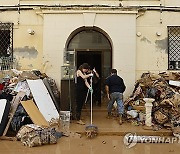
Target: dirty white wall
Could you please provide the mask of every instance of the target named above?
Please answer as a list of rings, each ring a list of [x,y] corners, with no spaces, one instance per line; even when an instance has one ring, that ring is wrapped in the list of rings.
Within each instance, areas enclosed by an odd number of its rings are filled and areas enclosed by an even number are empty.
[[[136,74],[136,78],[139,78],[142,73],[147,71],[156,72],[167,71],[168,67],[168,33],[167,26],[175,26],[180,25],[180,13],[178,12],[166,12],[160,13],[160,11],[146,11],[144,14],[137,19],[137,47]]]
[[[42,65],[42,36],[43,36],[42,32],[43,28],[42,29],[43,22],[42,17],[36,14],[35,11],[19,11],[21,12],[15,11],[6,11],[0,13],[0,21],[3,22],[10,22],[14,23],[13,32],[13,47],[14,51],[13,54],[16,59],[17,59],[18,63],[18,69],[23,69],[27,70],[36,69],[41,69]],[[35,34],[31,36],[28,32],[28,28],[34,30]]]
[[[74,13],[46,14],[44,16],[44,26],[43,47],[44,61],[49,61],[47,66],[46,73],[57,79],[60,83],[61,67],[63,64],[63,53],[67,39],[71,33],[80,27],[85,26],[95,26],[100,28],[108,34],[112,42],[113,48],[113,67],[117,69],[119,74],[123,77],[127,86],[126,93],[130,92],[135,81],[135,72],[136,38],[135,36],[136,32],[136,25],[135,14],[123,14],[119,13],[113,14],[106,12],[105,14],[100,13],[96,13],[92,22],[93,23],[89,23],[89,20],[86,20],[86,16],[82,13],[78,13],[72,14]]]

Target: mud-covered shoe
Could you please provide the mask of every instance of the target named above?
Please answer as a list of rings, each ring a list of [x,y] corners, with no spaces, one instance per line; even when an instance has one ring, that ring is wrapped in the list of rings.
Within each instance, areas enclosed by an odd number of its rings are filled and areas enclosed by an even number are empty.
[[[112,113],[108,112],[108,114],[106,118],[108,119],[112,118]]]
[[[78,120],[76,123],[81,125],[85,125],[85,124],[82,120]]]
[[[119,124],[122,125],[122,115],[119,115]]]

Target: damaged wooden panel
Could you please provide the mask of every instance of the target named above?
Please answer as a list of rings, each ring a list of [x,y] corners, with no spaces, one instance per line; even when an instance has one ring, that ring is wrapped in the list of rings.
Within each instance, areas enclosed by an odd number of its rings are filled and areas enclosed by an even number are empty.
[[[25,101],[21,101],[21,103],[26,111],[30,117],[34,124],[36,124],[40,126],[49,126],[48,122],[47,122],[41,113],[38,109],[36,105],[34,104],[33,100],[29,100]]]
[[[17,109],[19,104],[20,104],[20,101],[24,98],[25,94],[26,93],[19,91],[21,92],[17,92],[19,93],[15,96],[11,102],[11,106],[10,115],[9,113],[10,117],[7,124],[5,129],[3,133],[3,136],[5,136],[8,130],[14,115]]]
[[[42,80],[40,79],[36,80],[27,80],[28,84],[34,99],[40,111],[47,121],[49,122],[53,119],[58,119],[59,117],[58,111],[57,110],[55,106],[53,101],[52,100],[50,95]]]

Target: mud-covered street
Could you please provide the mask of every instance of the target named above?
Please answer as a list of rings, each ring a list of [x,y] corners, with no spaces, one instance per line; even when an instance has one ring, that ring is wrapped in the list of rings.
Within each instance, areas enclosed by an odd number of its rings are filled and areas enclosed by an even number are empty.
[[[91,102],[89,99],[83,107],[82,114],[82,119],[85,125],[83,125],[73,118],[73,111],[70,119],[70,111],[63,111],[58,112],[56,105],[59,103],[54,103],[53,98],[50,94],[46,95],[48,91],[45,86],[46,80],[44,82],[33,75],[34,80],[27,79],[27,83],[22,82],[18,82],[19,86],[25,86],[26,92],[20,91],[13,95],[13,100],[1,99],[2,106],[0,109],[6,110],[5,104],[9,106],[7,112],[4,113],[6,123],[3,124],[2,138],[0,138],[0,154],[58,154],[60,153],[65,154],[69,153],[78,154],[100,154],[121,153],[144,154],[159,153],[165,154],[172,153],[174,154],[179,153],[180,146],[180,140],[179,133],[180,129],[179,112],[179,99],[180,101],[179,87],[173,88],[164,81],[159,75],[151,74],[145,74],[145,77],[140,79],[138,85],[133,92],[132,96],[124,102],[125,106],[126,112],[122,118],[122,126],[119,122],[119,117],[117,114],[117,106],[114,104],[111,116],[107,118],[107,106],[108,102],[106,96],[103,100],[101,106],[95,103],[94,102],[92,110],[90,107]],[[162,93],[162,95],[154,92],[159,90],[153,87],[147,90],[145,84],[151,85],[155,82]],[[148,108],[146,110],[146,103],[150,103],[151,99],[154,104],[155,110]],[[4,140],[4,137],[11,135],[15,137],[13,141]],[[20,123],[26,118],[22,116],[22,112],[30,121],[24,121],[27,123]],[[24,72],[26,76],[31,76],[31,72]],[[86,128],[92,128],[98,128],[88,132]],[[27,99],[25,95],[33,98]],[[145,116],[149,114],[151,118]],[[145,98],[146,94],[149,97]],[[174,83],[175,85],[180,82]],[[22,100],[23,97],[26,100]],[[33,101],[35,97],[36,101]],[[90,136],[87,134],[90,132]],[[11,134],[12,131],[14,135]]]
[[[85,137],[80,138],[75,138],[63,137],[59,139],[57,144],[51,145],[45,145],[37,147],[30,148],[22,145],[21,142],[17,141],[0,141],[0,154],[101,154],[152,154],[156,154],[154,153],[163,154],[179,154],[180,146],[180,144],[176,143],[172,144],[163,144],[159,143],[155,144],[151,143],[148,144],[144,143],[139,143],[135,145],[135,146],[131,148],[127,148],[124,144],[123,141],[123,137],[119,136],[99,136],[96,138],[92,139],[88,139]]]

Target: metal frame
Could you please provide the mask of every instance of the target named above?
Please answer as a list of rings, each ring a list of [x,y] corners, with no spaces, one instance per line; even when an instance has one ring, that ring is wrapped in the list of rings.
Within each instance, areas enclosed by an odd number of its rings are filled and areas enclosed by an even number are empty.
[[[13,25],[15,24],[11,23],[4,23],[0,22],[0,37],[1,35],[0,40],[0,70],[8,70],[14,68],[15,59],[13,57]]]
[[[166,27],[168,28],[168,69],[171,70],[180,70],[180,26],[170,26]]]

